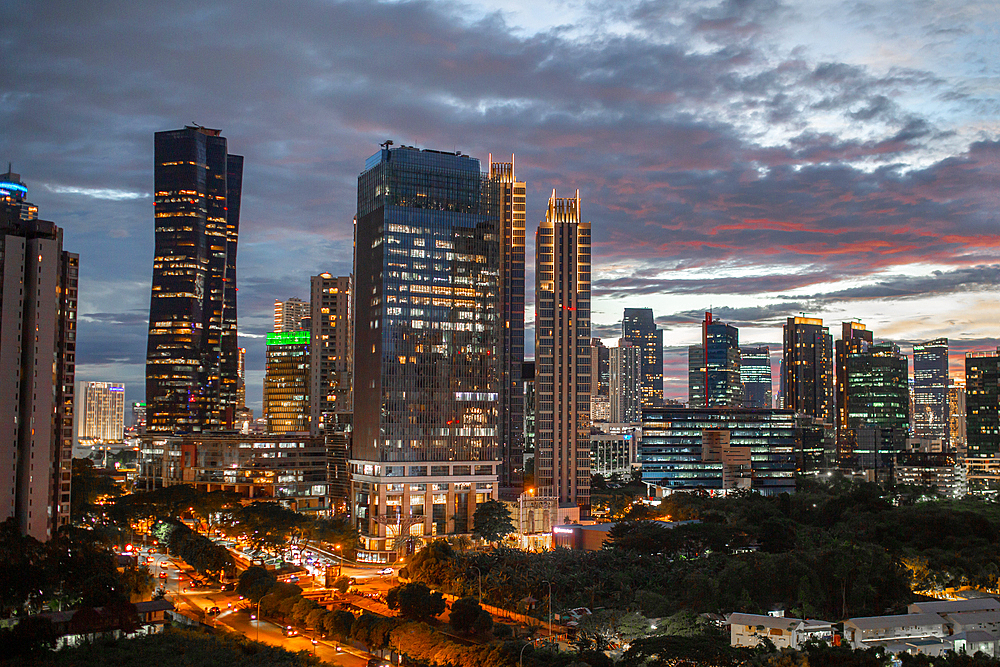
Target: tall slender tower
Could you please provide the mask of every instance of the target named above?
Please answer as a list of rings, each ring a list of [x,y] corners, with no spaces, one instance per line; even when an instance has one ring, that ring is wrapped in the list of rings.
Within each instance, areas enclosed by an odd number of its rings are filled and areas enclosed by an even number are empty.
[[[310,316],[310,303],[294,297],[285,301],[275,300],[274,305],[274,332],[291,332],[301,330],[301,323],[303,319]]]
[[[828,328],[823,326],[823,319],[800,317],[788,318],[783,330],[783,367],[782,371],[784,407],[826,423],[833,423],[833,344]]]
[[[761,346],[757,347],[740,347],[740,380],[743,387],[743,406],[750,408],[764,408],[769,409],[773,407],[772,393],[773,389],[770,351],[768,346]]]
[[[995,351],[966,353],[965,366],[966,389],[965,393],[966,411],[966,458],[993,457],[1000,453],[1000,347]]]
[[[515,500],[523,488],[524,410],[521,374],[524,357],[525,239],[526,183],[515,178],[513,154],[510,162],[495,162],[490,154],[489,177],[499,188],[502,208],[501,230],[500,295],[503,339],[500,350],[500,385],[498,433],[499,454],[501,462],[499,470],[499,482],[502,497]]]
[[[655,407],[663,404],[663,331],[656,326],[651,308],[625,308],[622,323],[622,338],[641,348],[642,364],[642,407]]]
[[[616,423],[635,423],[642,421],[642,385],[643,375],[642,368],[643,348],[622,337],[617,347],[609,349],[610,387],[610,421]]]
[[[949,402],[948,397],[949,375],[948,338],[940,338],[924,343],[913,345],[914,389],[913,395],[914,411],[913,420],[915,438],[941,439],[944,451],[950,451]]]
[[[310,427],[314,434],[319,434],[329,429],[349,430],[353,408],[353,349],[352,276],[333,276],[329,272],[311,277],[311,323],[312,341],[310,351]]]
[[[62,250],[62,229],[51,222],[37,219],[37,207],[25,201],[27,191],[18,174],[9,172],[0,176],[0,378],[0,520],[15,517],[21,532],[43,541],[51,537],[57,528],[68,523],[70,518],[77,300],[79,256]]]
[[[546,486],[561,504],[574,504],[589,513],[589,492],[590,470],[589,447],[591,373],[590,360],[591,238],[591,224],[581,222],[579,190],[574,198],[557,198],[554,189],[549,201],[545,220],[541,222],[536,233],[536,422],[537,436],[536,477],[540,495]]]
[[[231,428],[238,395],[238,349],[236,337],[236,278],[235,257],[238,234],[242,171],[242,157],[227,154],[227,142],[218,130],[190,126],[180,130],[161,132],[155,134],[155,243],[146,366],[147,433],[179,433]]]
[[[464,155],[404,146],[392,149],[389,141],[367,160],[359,179],[355,253],[354,425],[351,458],[351,513],[361,534],[360,558],[379,559],[394,558],[394,545],[424,536],[471,532],[476,505],[498,497],[500,347],[503,339],[500,277],[502,201],[499,185],[482,172],[479,160]]]
[[[835,342],[836,394],[836,405],[835,420],[837,443],[837,462],[848,464],[854,462],[853,444],[856,440],[854,432],[848,425],[848,407],[850,400],[850,389],[848,381],[848,360],[850,356],[867,353],[873,344],[873,331],[867,330],[864,324],[852,321],[842,323],[842,337]]]
[[[702,327],[702,345],[689,347],[689,402],[692,407],[741,407],[743,403],[743,387],[741,381],[741,360],[737,328],[714,319],[711,312],[706,312]]]

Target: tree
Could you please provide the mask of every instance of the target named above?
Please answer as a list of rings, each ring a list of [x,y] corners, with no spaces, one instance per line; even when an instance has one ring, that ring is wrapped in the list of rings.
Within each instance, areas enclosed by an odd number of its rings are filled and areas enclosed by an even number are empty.
[[[400,585],[390,590],[386,599],[389,609],[397,610],[404,616],[416,620],[428,620],[441,614],[447,606],[442,593],[437,591],[431,593],[430,589],[424,584],[419,582],[413,582]]]
[[[456,632],[467,634],[481,634],[489,631],[493,624],[491,615],[483,609],[475,598],[467,597],[452,602],[449,618],[449,623]]]
[[[237,584],[236,591],[238,594],[257,602],[271,590],[277,582],[274,576],[263,567],[253,566],[246,570],[241,574]]]
[[[515,532],[510,512],[506,505],[496,500],[490,500],[477,505],[473,518],[474,533],[489,543],[499,543],[506,535]]]

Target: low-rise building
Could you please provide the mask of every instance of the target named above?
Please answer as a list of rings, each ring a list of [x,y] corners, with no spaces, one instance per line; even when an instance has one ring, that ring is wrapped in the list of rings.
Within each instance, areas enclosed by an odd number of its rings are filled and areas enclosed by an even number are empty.
[[[833,641],[833,624],[828,621],[734,612],[726,620],[730,631],[731,647],[755,647],[766,638],[772,642],[777,649],[787,648],[798,649],[808,640]]]
[[[852,648],[866,648],[891,644],[902,644],[910,641],[946,637],[949,633],[947,621],[938,613],[913,613],[909,614],[852,618],[844,622],[844,638]]]

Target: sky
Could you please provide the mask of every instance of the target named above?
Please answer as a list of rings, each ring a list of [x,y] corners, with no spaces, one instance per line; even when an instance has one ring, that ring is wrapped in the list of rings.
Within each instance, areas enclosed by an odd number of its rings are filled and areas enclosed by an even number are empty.
[[[615,344],[624,307],[651,307],[664,334],[666,397],[687,399],[687,346],[699,342],[703,312],[739,327],[741,345],[770,345],[777,367],[784,318],[804,313],[824,320],[838,338],[841,322],[859,318],[879,340],[892,340],[909,354],[911,344],[943,336],[950,340],[952,373],[962,376],[965,352],[998,346],[1000,255],[1000,16],[994,0],[500,0],[464,2],[344,0],[177,2],[11,0],[0,24],[0,162],[11,161],[43,217],[63,226],[65,249],[81,254],[77,379],[125,382],[127,402],[142,400],[153,242],[153,133],[194,123],[220,129],[245,163],[238,264],[240,343],[247,348],[248,403],[259,413],[264,362],[264,334],[271,329],[274,299],[308,298],[310,275],[350,273],[357,176],[382,141],[507,160],[514,155],[517,178],[527,182],[528,258],[528,348],[533,338],[533,232],[551,195],[579,195],[594,236],[593,334]]]

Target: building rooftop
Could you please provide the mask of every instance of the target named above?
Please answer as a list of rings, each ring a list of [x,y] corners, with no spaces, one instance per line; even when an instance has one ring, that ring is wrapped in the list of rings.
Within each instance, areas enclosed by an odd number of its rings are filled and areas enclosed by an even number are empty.
[[[994,598],[976,598],[963,600],[918,602],[908,605],[909,614],[924,613],[935,613],[940,614],[991,610],[989,611],[1000,610],[1000,603]]]
[[[900,627],[914,627],[944,625],[945,621],[941,616],[935,613],[913,613],[909,614],[852,618],[845,621],[845,625],[850,624],[861,630],[884,629]]]

